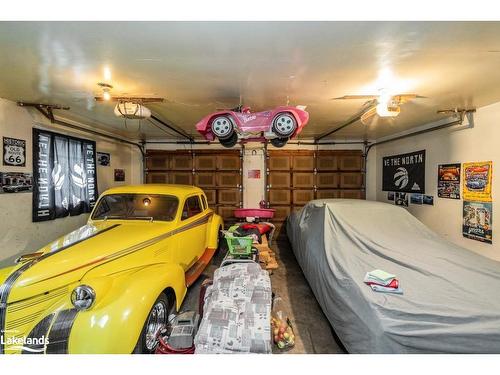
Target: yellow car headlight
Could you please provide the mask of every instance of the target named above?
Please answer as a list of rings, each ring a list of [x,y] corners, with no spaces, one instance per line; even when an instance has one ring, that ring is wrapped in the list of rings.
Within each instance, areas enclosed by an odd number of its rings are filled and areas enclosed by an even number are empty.
[[[81,285],[76,287],[71,294],[71,301],[73,305],[77,310],[81,311],[90,309],[93,305],[95,301],[96,295],[95,291],[90,286],[86,285]]]

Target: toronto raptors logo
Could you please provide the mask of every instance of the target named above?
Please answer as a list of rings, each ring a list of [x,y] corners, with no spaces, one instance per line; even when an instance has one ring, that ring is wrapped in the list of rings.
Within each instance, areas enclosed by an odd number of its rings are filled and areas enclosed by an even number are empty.
[[[398,167],[394,176],[394,183],[396,187],[400,189],[404,189],[408,184],[409,181],[408,172],[405,168],[401,167]]]

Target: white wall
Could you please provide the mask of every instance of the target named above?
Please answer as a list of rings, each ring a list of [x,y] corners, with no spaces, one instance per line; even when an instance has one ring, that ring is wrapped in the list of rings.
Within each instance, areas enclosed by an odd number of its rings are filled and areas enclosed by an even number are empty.
[[[420,135],[374,147],[368,155],[367,198],[380,201],[387,202],[387,192],[382,192],[382,158],[386,156],[426,149],[426,194],[434,195],[434,206],[421,205],[410,205],[409,211],[429,227],[449,240],[461,246],[493,259],[500,260],[500,215],[499,204],[494,200],[500,193],[500,176],[495,173],[496,166],[500,166],[500,103],[478,109],[474,117],[474,127],[453,127]],[[462,237],[462,218],[463,200],[457,200],[437,198],[437,164],[460,163],[475,161],[488,161],[493,160],[493,244],[488,244]]]
[[[26,167],[18,167],[4,166],[0,161],[0,172],[21,172],[32,173],[32,128],[37,127],[83,138],[95,140],[97,151],[111,153],[111,166],[107,167],[98,166],[97,171],[98,190],[102,192],[112,186],[122,184],[140,183],[142,179],[142,162],[140,153],[136,147],[79,132],[51,124],[40,115],[25,108],[21,108],[11,101],[0,99],[0,141],[3,136],[26,140]],[[88,214],[37,223],[32,223],[32,193],[13,193],[11,194],[0,194],[0,266],[8,264],[20,254],[35,251],[56,238],[77,228],[86,222]],[[126,181],[119,183],[114,182],[114,168],[126,169]]]

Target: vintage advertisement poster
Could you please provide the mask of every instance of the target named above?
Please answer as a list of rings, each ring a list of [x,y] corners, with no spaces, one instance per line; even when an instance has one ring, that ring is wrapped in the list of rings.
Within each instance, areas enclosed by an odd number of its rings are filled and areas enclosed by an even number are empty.
[[[492,161],[485,161],[483,162],[472,162],[463,164],[463,174],[464,178],[463,187],[463,200],[474,201],[491,202],[492,198],[491,190],[492,182]]]
[[[382,191],[389,191],[413,193],[425,193],[425,150],[418,151],[405,154],[389,156],[383,158],[383,184]]]
[[[27,141],[13,138],[3,137],[3,165],[10,166],[24,167],[26,164],[26,142]]]
[[[16,172],[0,172],[0,194],[5,193],[11,193],[32,192],[32,173]]]
[[[456,199],[460,199],[460,186],[461,166],[460,162],[455,164],[442,164],[438,165],[438,197],[441,198]]]
[[[488,202],[479,202],[463,201],[463,236],[472,239],[492,244],[492,203]]]

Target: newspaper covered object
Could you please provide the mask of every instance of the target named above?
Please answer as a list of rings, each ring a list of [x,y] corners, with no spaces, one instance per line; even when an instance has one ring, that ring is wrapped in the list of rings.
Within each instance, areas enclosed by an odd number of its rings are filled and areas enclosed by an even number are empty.
[[[195,353],[215,354],[220,353],[257,353],[268,354],[272,353],[270,325],[272,292],[269,275],[256,263],[236,263],[219,268],[215,271],[213,285],[208,288],[205,296],[204,307],[204,314],[197,334],[195,338]]]

